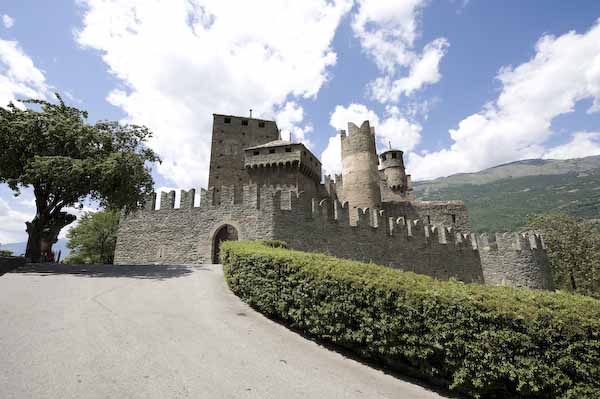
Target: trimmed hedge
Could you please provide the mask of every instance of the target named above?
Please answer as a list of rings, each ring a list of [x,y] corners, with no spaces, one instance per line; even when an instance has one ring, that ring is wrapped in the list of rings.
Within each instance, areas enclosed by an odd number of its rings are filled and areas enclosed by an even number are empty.
[[[340,259],[324,255],[289,250],[273,243],[229,241],[222,244],[222,257],[226,279],[232,291],[253,307],[270,316],[284,320],[292,326],[324,341],[345,347],[364,357],[401,369],[409,368],[415,374],[432,381],[443,382],[453,389],[474,397],[565,398],[600,398],[600,301],[577,295],[471,284],[454,281],[439,281],[426,276],[375,265]]]

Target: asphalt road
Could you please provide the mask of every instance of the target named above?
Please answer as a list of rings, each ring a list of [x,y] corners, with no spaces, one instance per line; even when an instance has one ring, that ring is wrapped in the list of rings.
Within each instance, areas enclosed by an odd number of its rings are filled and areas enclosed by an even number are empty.
[[[231,293],[224,282],[221,266],[208,265],[199,267],[93,267],[86,269],[64,268],[52,271],[39,268],[0,276],[0,399],[24,398],[277,398],[442,398],[439,394],[389,375],[316,344],[255,312]]]

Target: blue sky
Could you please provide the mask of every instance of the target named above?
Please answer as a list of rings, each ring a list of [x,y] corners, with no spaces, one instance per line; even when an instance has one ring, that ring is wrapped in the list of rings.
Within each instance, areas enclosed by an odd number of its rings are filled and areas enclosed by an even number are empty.
[[[397,0],[318,0],[294,1],[156,0],[58,0],[52,1],[4,0],[0,6],[0,103],[32,96],[51,98],[53,90],[61,92],[73,105],[89,110],[91,120],[114,119],[146,124],[156,133],[151,144],[166,161],[153,172],[157,187],[196,187],[206,185],[212,113],[247,114],[249,107],[260,117],[276,119],[286,135],[306,143],[322,159],[326,172],[340,172],[339,142],[335,132],[350,121],[360,123],[367,118],[376,126],[380,149],[390,143],[406,152],[408,169],[416,180],[469,171],[525,158],[572,158],[600,153],[600,2],[592,0],[567,1]],[[6,187],[0,187],[0,242],[24,241],[23,222],[34,215],[30,193],[15,199]]]

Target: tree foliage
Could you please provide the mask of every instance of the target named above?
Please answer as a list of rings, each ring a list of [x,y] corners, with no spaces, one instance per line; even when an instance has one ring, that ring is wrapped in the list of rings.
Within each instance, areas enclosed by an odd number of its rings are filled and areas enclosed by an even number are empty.
[[[543,233],[546,244],[555,286],[557,288],[592,296],[600,298],[600,234],[591,224],[579,221],[565,214],[557,213],[553,213],[530,217],[528,229],[538,230]]]
[[[67,246],[72,251],[65,260],[65,263],[80,264],[112,264],[114,259],[114,253],[116,244],[119,219],[119,210],[110,209],[98,212],[86,212],[81,218],[78,224],[67,233],[68,241]]]
[[[144,145],[152,135],[147,127],[135,125],[122,125],[117,122],[101,121],[92,125],[87,122],[87,112],[66,105],[57,93],[58,104],[37,100],[23,101],[29,108],[22,109],[11,103],[5,108],[0,107],[0,183],[6,183],[18,196],[22,187],[32,187],[36,203],[36,214],[32,221],[26,224],[29,237],[26,256],[33,261],[38,261],[44,252],[50,251],[61,229],[76,219],[62,210],[67,207],[73,206],[86,198],[98,201],[101,205],[114,208],[123,208],[127,211],[138,207],[145,196],[154,189],[149,164],[160,160],[156,154]]]

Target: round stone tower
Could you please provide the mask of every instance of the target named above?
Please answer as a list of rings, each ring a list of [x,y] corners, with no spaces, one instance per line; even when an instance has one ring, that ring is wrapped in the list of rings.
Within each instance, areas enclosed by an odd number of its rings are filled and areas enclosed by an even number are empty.
[[[381,202],[381,195],[379,183],[378,160],[376,150],[374,129],[370,127],[369,121],[364,121],[360,128],[353,123],[348,123],[348,136],[342,129],[341,136],[342,172],[343,182],[343,200],[348,202],[350,207],[367,208],[375,208],[380,206]]]
[[[385,185],[381,187],[383,200],[386,201],[408,200],[412,198],[410,192],[412,191],[410,175],[406,174],[405,166],[403,160],[403,152],[399,150],[396,150],[391,148],[380,155],[380,160],[381,170],[385,178],[384,182],[381,183]]]
[[[398,190],[403,191],[406,187],[406,174],[403,159],[403,151],[390,149],[384,152],[380,155],[381,164],[387,183],[388,187],[394,191]]]

